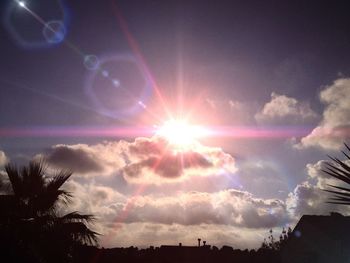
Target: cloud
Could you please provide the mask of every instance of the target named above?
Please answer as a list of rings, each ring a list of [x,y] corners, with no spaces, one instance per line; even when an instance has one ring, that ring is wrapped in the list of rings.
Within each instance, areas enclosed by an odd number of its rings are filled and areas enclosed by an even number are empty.
[[[299,218],[304,214],[321,214],[328,213],[328,209],[325,209],[325,205],[326,199],[324,193],[317,187],[313,185],[306,181],[296,186],[293,192],[289,193],[288,197],[286,201],[287,207],[297,220]]]
[[[284,95],[280,95],[273,92],[271,95],[271,101],[265,104],[263,108],[260,112],[256,113],[255,118],[259,123],[276,124],[294,124],[307,123],[315,121],[318,117],[317,113],[315,113],[307,102],[301,102],[294,98],[288,97]]]
[[[65,165],[69,169],[79,173],[96,172],[100,172],[104,169],[101,164],[98,160],[97,154],[90,148],[86,145],[76,145],[72,146],[64,145],[57,145],[52,147],[51,151],[45,156],[47,162],[60,166]]]
[[[120,141],[118,142],[106,142],[99,144],[89,146],[84,144],[70,145],[56,145],[47,150],[44,154],[37,155],[36,158],[42,158],[55,168],[68,169],[81,176],[100,176],[123,175],[126,180],[131,183],[160,184],[166,182],[175,182],[185,180],[192,176],[203,176],[216,175],[224,172],[229,173],[233,173],[237,170],[235,166],[235,161],[232,156],[223,152],[220,148],[204,146],[198,143],[194,143],[187,148],[180,151],[176,149],[164,139],[158,136],[150,138],[138,138],[133,142]]]
[[[350,209],[348,206],[332,204],[328,204],[329,199],[333,195],[322,190],[325,189],[330,189],[329,185],[344,186],[343,182],[332,177],[323,171],[326,167],[326,165],[330,161],[320,160],[315,163],[310,163],[306,165],[307,179],[296,186],[293,192],[289,193],[286,202],[287,207],[292,216],[293,216],[297,219],[304,214],[328,214],[333,211],[339,212],[346,215],[350,215]]]
[[[112,185],[106,186],[94,181],[83,182],[71,179],[63,187],[74,195],[73,202],[63,212],[77,211],[95,215],[97,219],[94,229],[103,235],[101,239],[102,245],[109,247],[113,246],[146,245],[175,244],[181,242],[190,244],[194,240],[200,237],[215,245],[222,245],[232,241],[235,245],[252,247],[260,245],[268,229],[283,226],[291,222],[285,202],[277,199],[262,199],[256,197],[249,192],[229,189],[211,193],[205,192],[180,192],[176,195],[154,194],[123,194],[114,189]],[[239,241],[244,239],[244,245]],[[232,234],[230,238],[228,233]]]
[[[169,178],[176,178],[181,176],[184,170],[191,168],[207,168],[212,167],[212,163],[201,155],[195,152],[190,151],[182,154],[165,153],[165,154],[154,157],[148,157],[141,161],[130,165],[127,165],[124,170],[127,176],[132,177],[138,177],[142,174],[142,170],[146,170],[150,171],[155,170],[160,177]]]
[[[236,170],[234,158],[230,155],[223,152],[220,148],[212,147],[207,147],[197,143],[192,144],[189,148],[179,152],[170,145],[162,138],[156,136],[151,138],[138,138],[132,143],[128,144],[128,157],[129,163],[121,169],[127,181],[137,183],[147,183],[151,182],[157,184],[164,182],[179,181],[187,179],[191,176],[206,176],[219,174],[223,171],[233,174]]]
[[[330,196],[319,188],[319,187],[314,185],[307,181],[297,185],[293,192],[289,193],[288,197],[286,201],[287,208],[290,212],[293,217],[297,220],[304,214],[319,215],[326,215],[333,211],[348,215],[350,214],[350,208],[346,206],[342,205],[328,204],[327,201]]]
[[[199,236],[217,245],[230,242],[249,247],[260,245],[267,233],[266,229],[278,227],[291,223],[291,215],[285,201],[271,196],[261,198],[247,191],[232,189],[232,181],[239,181],[250,174],[261,174],[261,180],[254,181],[256,186],[265,184],[263,178],[268,178],[268,185],[278,181],[278,171],[273,164],[266,162],[258,162],[237,168],[235,159],[220,148],[210,147],[197,143],[181,152],[159,136],[149,138],[138,138],[131,142],[123,141],[104,142],[92,145],[81,144],[71,145],[56,145],[36,157],[46,158],[50,165],[56,168],[75,169],[79,176],[73,178],[65,185],[65,189],[73,193],[74,201],[66,212],[74,210],[96,215],[98,219],[96,223],[95,230],[103,234],[102,241],[103,246],[117,246],[161,244],[176,242],[190,243]],[[198,181],[206,187],[189,186]],[[119,184],[121,178],[126,185],[122,189]],[[232,233],[232,237],[228,237],[228,233]],[[249,184],[249,179],[244,183]]]
[[[99,219],[99,221],[104,222],[109,220],[113,220],[115,216],[113,209],[109,209],[111,205],[121,204],[125,204],[127,202],[127,198],[122,194],[110,187],[104,185],[100,185],[94,182],[84,183],[76,181],[71,179],[62,187],[73,194],[73,199],[68,208],[66,206],[63,208],[75,211],[82,211],[85,213],[92,214],[96,215]]]
[[[2,170],[2,169],[9,161],[8,157],[6,155],[3,151],[0,151],[0,195],[4,190],[5,192],[8,191],[10,189],[10,185],[8,177],[5,171]]]
[[[323,171],[327,171],[328,164],[331,164],[340,169],[343,169],[340,165],[332,161],[322,160],[319,161],[313,164],[308,164],[306,165],[307,171],[309,178],[316,182],[316,184],[319,188],[324,189],[329,188],[329,185],[342,186],[344,186],[344,182],[333,177],[325,172]],[[348,165],[350,165],[350,160],[346,158],[343,162]]]
[[[75,175],[82,176],[110,176],[121,166],[126,165],[122,157],[122,152],[124,148],[124,141],[119,142],[104,142],[100,144],[92,145],[83,144],[69,145],[62,145],[64,144],[55,145],[48,149],[43,153],[36,155],[34,159],[44,159],[48,164],[54,168],[68,170],[72,171]]]
[[[9,160],[5,153],[2,151],[0,151],[0,167],[4,166]]]
[[[7,194],[7,193],[12,191],[12,190],[9,179],[6,172],[0,170],[0,194]]]
[[[314,163],[315,164],[310,163],[306,165],[307,173],[310,179],[315,183],[318,188],[323,189],[329,188],[329,185],[338,185],[342,183],[338,180],[332,177],[323,171],[327,167],[327,163],[329,163],[329,161],[323,160],[319,160],[318,162]]]
[[[109,207],[115,210],[115,215],[120,215],[127,214],[127,217],[117,216],[114,222],[125,223],[130,223],[143,222],[172,225],[172,224],[189,225],[209,224],[218,225],[229,225],[250,228],[266,228],[283,225],[288,221],[285,204],[281,200],[269,199],[261,199],[253,197],[250,193],[231,189],[213,193],[195,192],[182,193],[177,196],[161,196],[149,195],[133,197],[131,203],[115,205]]]
[[[307,173],[310,177],[311,178],[316,178],[325,177],[325,173],[321,171],[324,170],[326,167],[327,161],[323,160],[319,160],[318,162],[314,163],[315,164],[310,163],[306,165]]]
[[[350,137],[349,129],[350,129],[350,78],[341,78],[334,81],[332,85],[325,88],[320,94],[320,101],[326,105],[323,114],[322,120],[314,130],[310,134],[303,138],[302,138],[300,143],[295,146],[300,149],[311,147],[317,147],[329,150],[337,150],[341,148],[343,143],[347,141]]]

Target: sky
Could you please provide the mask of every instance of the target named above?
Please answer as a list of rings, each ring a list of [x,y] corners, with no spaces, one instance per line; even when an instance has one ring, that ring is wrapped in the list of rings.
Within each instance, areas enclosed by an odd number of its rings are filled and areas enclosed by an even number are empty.
[[[0,179],[6,183],[4,165],[9,161],[23,166],[31,160],[45,159],[52,171],[63,169],[74,171],[73,175],[65,187],[74,194],[74,201],[68,209],[95,214],[98,219],[94,228],[102,234],[100,244],[105,247],[126,246],[175,245],[181,243],[196,246],[198,237],[212,245],[229,245],[239,248],[258,248],[272,227],[277,233],[283,227],[294,226],[303,214],[328,214],[331,210],[349,214],[349,208],[324,203],[329,196],[321,190],[334,181],[321,172],[329,155],[342,158],[343,143],[349,142],[350,110],[350,30],[346,1],[244,1],[96,0],[86,1],[36,0],[16,1],[1,1],[0,58]],[[187,125],[163,126],[171,120],[185,121]]]

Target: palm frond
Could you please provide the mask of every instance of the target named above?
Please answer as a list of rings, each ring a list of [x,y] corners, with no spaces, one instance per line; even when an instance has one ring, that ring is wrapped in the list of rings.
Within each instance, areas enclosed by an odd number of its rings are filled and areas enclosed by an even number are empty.
[[[36,173],[41,173],[43,181],[37,183],[43,187],[41,189],[37,188],[35,198],[32,199],[32,202],[38,212],[43,212],[47,211],[49,212],[54,211],[58,206],[63,204],[64,206],[68,205],[71,201],[72,194],[65,190],[60,189],[63,184],[68,180],[72,173],[64,171],[58,172],[54,177],[49,180],[45,180],[44,175],[45,170],[42,162],[41,164],[42,170],[37,169],[36,171],[33,169]]]
[[[29,197],[35,196],[39,194],[44,191],[45,187],[45,179],[44,175],[46,170],[46,165],[42,162],[41,162],[31,161],[28,166],[26,166],[22,167],[21,174],[23,179],[23,183],[27,186],[25,187],[26,191],[26,196]]]
[[[343,173],[349,174],[350,172],[350,167],[345,163],[337,158],[331,158],[334,162],[341,166],[341,167],[343,170],[344,168]],[[334,168],[335,166],[333,165],[329,165]]]
[[[78,241],[84,244],[89,244],[93,245],[97,243],[98,241],[98,237],[100,234],[88,228],[84,223],[80,222],[69,222],[71,223],[66,223],[61,226],[61,231],[68,234],[72,236],[74,240]]]
[[[327,201],[326,203],[330,204],[345,205],[349,205],[349,202],[337,202]]]
[[[330,163],[326,163],[326,169],[330,172],[335,173],[339,173],[344,176],[348,178],[349,178],[350,174],[350,173],[345,170],[345,171],[342,169]]]
[[[94,215],[86,214],[87,215],[78,213],[80,212],[75,211],[70,213],[69,213],[62,217],[63,220],[69,222],[76,222],[93,223],[96,219],[96,217]]]
[[[349,159],[350,159],[350,157],[346,152],[342,151],[341,151],[343,154],[344,155]]]
[[[5,166],[5,170],[9,178],[14,194],[18,196],[22,196],[23,194],[23,190],[22,177],[21,177],[17,168],[15,165],[9,163]]]
[[[60,189],[61,186],[71,177],[72,173],[73,172],[65,171],[59,171],[47,184],[47,190],[50,191],[54,191]]]
[[[350,192],[350,188],[347,188],[333,185],[327,184],[328,186],[338,189]]]
[[[326,173],[331,176],[344,182],[348,184],[350,184],[350,179],[345,176],[344,176],[337,172],[330,171],[328,170],[322,169],[323,172]]]
[[[345,197],[338,195],[334,195],[334,197],[329,199],[331,201],[336,201],[349,202],[350,200],[350,198]]]
[[[5,222],[12,228],[16,230],[21,239],[30,244],[34,239],[39,247],[45,247],[45,243],[40,243],[39,240],[49,240],[70,246],[73,244],[97,244],[99,234],[88,227],[89,224],[94,223],[95,217],[92,215],[87,215],[81,214],[77,211],[69,213],[63,216],[59,216],[59,209],[64,205],[68,205],[71,201],[72,197],[71,193],[61,188],[66,181],[71,177],[72,173],[64,170],[59,171],[50,179],[45,178],[46,167],[44,161],[39,162],[30,162],[28,166],[25,166],[19,169],[14,165],[8,164],[5,168],[12,186],[13,194],[5,195],[0,195],[0,223]]]
[[[345,197],[349,197],[350,199],[350,193],[336,191],[328,190],[324,190],[324,191],[335,194],[340,195]]]
[[[38,213],[53,212],[61,205],[67,206],[70,203],[71,199],[70,200],[71,195],[70,193],[64,190],[58,190],[54,192],[51,192],[47,191],[39,195],[35,198],[31,198],[31,206],[32,204],[34,210],[38,211]]]
[[[321,170],[325,173],[337,179],[350,185],[350,166],[346,162],[339,159],[335,157],[328,156],[332,161],[332,163],[328,162],[326,164],[326,168]],[[328,200],[327,203],[334,204],[346,205],[350,205],[350,188],[340,187],[342,186],[328,185],[333,188],[338,189],[337,191],[333,190],[325,189],[323,190],[327,192],[333,194],[333,197]],[[346,158],[350,159],[349,155],[343,151],[341,151]],[[350,148],[346,143],[345,146],[350,153]]]

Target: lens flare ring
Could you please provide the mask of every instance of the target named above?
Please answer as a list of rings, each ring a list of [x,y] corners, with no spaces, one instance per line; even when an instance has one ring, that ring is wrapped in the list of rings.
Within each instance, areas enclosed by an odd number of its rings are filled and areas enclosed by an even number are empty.
[[[62,0],[57,0],[54,7],[50,8],[51,11],[54,10],[59,13],[54,16],[51,16],[47,14],[37,14],[35,10],[25,1],[12,1],[6,6],[3,18],[3,23],[5,28],[17,46],[24,49],[34,49],[49,48],[55,46],[63,41],[67,33],[70,22],[70,13],[68,8],[64,4]],[[57,36],[60,36],[60,41],[49,41],[44,37],[43,30],[47,31],[49,23],[53,21],[60,21],[62,24],[61,31],[55,34],[57,40]],[[34,26],[31,31],[25,30],[23,27],[21,30],[21,23],[27,27],[27,21],[30,21]],[[40,17],[43,15],[51,17],[51,20],[45,21]],[[40,7],[42,6],[38,1],[33,2]],[[33,36],[29,37],[27,32],[33,32]],[[25,16],[29,16],[29,20],[24,18]],[[43,1],[44,5],[48,3]],[[64,35],[60,34],[64,31]],[[36,31],[34,29],[38,27]]]
[[[146,104],[152,93],[152,83],[147,74],[134,56],[130,54],[120,54],[118,55],[102,57],[99,61],[99,69],[94,71],[89,71],[86,79],[85,90],[87,95],[88,95],[99,112],[107,116],[123,120],[135,115],[146,108]],[[105,68],[108,63],[117,63],[119,66],[125,63],[131,64],[135,66],[140,78],[142,79],[143,83],[141,87],[139,87],[139,95],[133,94],[130,88],[124,85],[123,81],[117,78],[113,78],[112,74]],[[134,102],[129,105],[124,105],[121,103],[125,98],[116,97],[116,103],[115,101],[116,108],[112,109],[105,105],[99,97],[100,93],[102,92],[104,87],[96,87],[95,83],[97,78],[101,77],[101,76],[109,81],[111,86],[116,91],[128,93],[129,99]]]

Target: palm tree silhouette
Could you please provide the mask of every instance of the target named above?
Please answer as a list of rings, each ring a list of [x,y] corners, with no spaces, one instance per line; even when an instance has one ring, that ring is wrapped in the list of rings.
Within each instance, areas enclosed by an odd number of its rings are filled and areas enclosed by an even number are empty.
[[[342,161],[337,158],[329,156],[332,162],[326,162],[326,168],[322,170],[324,172],[333,177],[350,185],[350,165],[346,161]],[[350,188],[342,187],[341,186],[329,185],[331,187],[337,190],[323,190],[333,194],[333,198],[332,198],[326,203],[337,204],[346,205],[350,205]],[[342,151],[345,157],[350,161],[350,156],[346,152]],[[350,148],[346,143],[345,146],[350,153]]]
[[[61,189],[62,185],[69,179],[72,173],[65,171],[58,171],[53,177],[48,177],[46,173],[46,165],[42,162],[30,162],[28,166],[23,167],[19,169],[14,165],[8,164],[5,168],[13,192],[5,195],[0,195],[0,231],[2,234],[2,241],[0,241],[0,246],[4,246],[19,251],[23,251],[24,255],[26,261],[41,262],[67,262],[71,256],[72,251],[76,246],[86,244],[97,244],[97,240],[98,234],[89,228],[88,224],[93,222],[94,218],[92,215],[86,215],[76,212],[72,212],[62,216],[59,212],[63,207],[69,205],[72,199],[71,193]]]

